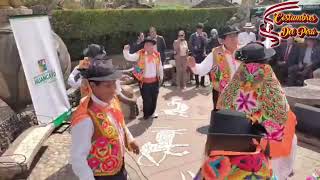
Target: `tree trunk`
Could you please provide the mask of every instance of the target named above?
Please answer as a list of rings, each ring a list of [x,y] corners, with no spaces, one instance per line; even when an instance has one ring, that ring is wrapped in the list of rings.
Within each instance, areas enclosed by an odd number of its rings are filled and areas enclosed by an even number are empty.
[[[250,20],[250,9],[255,7],[255,4],[256,0],[242,0],[240,8],[240,11],[246,13],[243,15],[245,15],[243,20],[245,20],[247,22],[251,21]]]
[[[81,0],[80,2],[82,7],[88,9],[94,9],[95,4],[95,0]]]

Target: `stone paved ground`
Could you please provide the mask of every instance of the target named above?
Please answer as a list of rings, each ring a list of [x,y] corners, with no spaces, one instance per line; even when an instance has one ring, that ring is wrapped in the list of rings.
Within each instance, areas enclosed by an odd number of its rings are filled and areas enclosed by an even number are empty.
[[[152,121],[142,121],[137,119],[127,123],[133,134],[141,145],[149,141],[156,144],[155,137],[156,133],[151,132],[157,130],[157,127],[166,127],[169,129],[187,129],[186,133],[181,135],[175,135],[174,144],[189,144],[189,147],[181,147],[175,148],[171,151],[178,152],[189,151],[191,153],[181,157],[172,156],[168,155],[166,159],[161,163],[159,167],[154,166],[148,167],[143,166],[141,169],[148,178],[154,180],[160,180],[164,179],[173,180],[183,179],[181,173],[185,176],[187,180],[192,179],[188,172],[196,173],[200,165],[204,149],[205,136],[196,132],[196,129],[208,123],[211,106],[211,97],[208,93],[208,89],[197,90],[190,88],[183,93],[173,88],[162,88],[160,92],[158,110],[160,117]],[[28,177],[29,180],[75,180],[77,179],[72,172],[70,165],[68,165],[69,158],[70,138],[70,134],[66,132],[62,134],[54,134],[47,140],[43,146],[42,153],[40,153],[38,161]],[[320,148],[312,148],[317,151],[313,151],[299,146],[296,162],[295,160],[295,176],[290,180],[304,180],[306,176],[311,174],[316,167],[320,168],[320,152]],[[163,110],[170,109],[167,103],[171,101],[171,97],[180,96],[184,99],[184,103],[191,107],[187,113],[188,117],[184,118],[179,116],[171,116],[163,114]],[[127,168],[132,180],[144,179],[139,171],[136,162],[138,156],[133,155],[134,161],[126,154],[126,160]],[[156,160],[160,160],[162,153],[152,155]],[[150,161],[143,159],[143,163],[150,165]]]

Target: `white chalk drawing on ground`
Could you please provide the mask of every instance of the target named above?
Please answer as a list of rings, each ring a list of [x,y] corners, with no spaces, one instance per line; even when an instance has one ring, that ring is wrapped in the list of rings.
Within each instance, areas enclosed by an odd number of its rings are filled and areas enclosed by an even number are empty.
[[[174,107],[171,109],[164,110],[164,113],[167,115],[175,115],[183,117],[188,117],[187,112],[189,108],[189,106],[184,103],[182,99],[177,97],[173,97],[172,99],[171,97],[171,102],[170,102],[166,104],[170,107]]]
[[[176,134],[180,135],[184,134],[184,132],[188,130],[184,129],[172,130],[167,129],[163,129],[159,128],[161,130],[153,131],[151,132],[156,133],[157,133],[155,139],[157,143],[154,144],[150,142],[145,143],[141,148],[141,154],[139,158],[138,159],[138,164],[141,166],[160,166],[161,163],[166,159],[167,155],[176,156],[181,156],[179,157],[186,155],[190,153],[189,151],[185,151],[178,153],[172,152],[172,149],[178,147],[187,147],[190,145],[188,144],[173,144],[173,141]],[[152,157],[152,153],[163,153],[162,157],[158,162]],[[143,158],[145,158],[150,161],[153,165],[148,165],[144,164],[141,162]]]
[[[190,171],[187,171],[187,172],[191,177],[192,180],[195,178],[195,174]],[[182,171],[180,172],[182,180],[186,180],[186,177]]]

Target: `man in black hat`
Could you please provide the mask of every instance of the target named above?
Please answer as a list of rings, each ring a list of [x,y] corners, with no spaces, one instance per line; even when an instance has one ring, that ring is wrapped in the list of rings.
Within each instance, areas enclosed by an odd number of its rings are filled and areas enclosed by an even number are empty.
[[[89,44],[88,47],[83,50],[83,52],[84,60],[81,60],[78,66],[77,65],[71,73],[68,79],[68,83],[71,87],[76,89],[80,88],[81,84],[81,75],[79,69],[87,68],[91,62],[92,63],[95,60],[107,60],[108,58],[105,50],[104,47],[96,44]],[[112,63],[112,61],[108,62],[111,63]]]
[[[189,40],[189,44],[192,54],[192,55],[195,59],[197,63],[200,63],[205,59],[206,55],[206,47],[208,42],[207,38],[208,38],[206,33],[204,31],[203,33],[204,25],[205,24],[199,23],[198,24],[196,28],[196,32],[191,35]],[[196,87],[198,88],[200,84],[203,87],[205,87],[205,75],[201,76],[201,80],[199,85],[199,75],[196,74],[195,77],[196,83]]]
[[[71,132],[72,136],[71,157],[72,168],[75,174],[78,176],[80,180],[127,180],[127,175],[124,160],[125,148],[139,155],[139,147],[127,127],[124,120],[119,101],[116,96],[116,82],[121,76],[121,72],[117,71],[111,64],[104,60],[96,60],[85,69],[81,69],[81,74],[84,79],[88,81],[89,85],[89,90],[72,116],[72,128]]]
[[[140,90],[143,101],[143,105],[144,119],[156,118],[159,116],[155,113],[159,91],[159,86],[162,82],[163,78],[163,68],[160,53],[154,49],[156,42],[153,38],[148,37],[143,41],[144,48],[136,53],[132,54],[128,53],[130,48],[128,44],[124,48],[123,53],[126,60],[131,61],[137,62],[136,66],[134,67],[133,74],[140,84]]]
[[[156,45],[154,46],[155,50],[159,52],[160,54],[162,64],[165,64],[166,57],[165,55],[165,51],[167,47],[166,44],[164,37],[157,34],[157,31],[155,27],[150,27],[149,30],[149,38],[150,38],[156,41]]]
[[[222,28],[221,34],[218,35],[221,41],[222,45],[215,48],[208,55],[202,62],[197,64],[197,60],[195,58],[191,57],[188,58],[188,65],[192,70],[196,74],[203,76],[210,72],[213,88],[212,95],[213,93],[213,98],[214,110],[216,110],[216,104],[219,94],[224,88],[232,78],[240,63],[234,58],[234,53],[238,47],[238,34],[240,31],[236,28],[228,26]]]
[[[264,149],[260,148],[259,143],[266,131],[264,128],[255,124],[253,126],[244,113],[233,111],[224,110],[220,111],[212,111],[211,116],[210,125],[197,130],[203,134],[207,134],[207,139],[205,147],[205,155],[206,157],[199,172],[194,180],[205,180],[228,179],[268,179],[272,177],[272,171],[269,165],[269,155],[268,148]]]

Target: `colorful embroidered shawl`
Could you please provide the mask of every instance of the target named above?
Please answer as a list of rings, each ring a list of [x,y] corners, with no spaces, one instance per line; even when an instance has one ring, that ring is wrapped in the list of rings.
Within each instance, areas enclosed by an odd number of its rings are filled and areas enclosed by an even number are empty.
[[[258,122],[266,128],[267,132],[267,138],[271,140],[282,141],[284,134],[284,126],[288,118],[288,114],[290,110],[285,94],[271,67],[266,64],[260,64],[254,63],[246,64],[242,63],[232,79],[232,80],[219,97],[218,104],[218,109],[227,109],[245,112],[253,122]]]
[[[261,148],[257,148],[256,152],[241,152],[219,151],[212,151],[202,166],[201,171],[201,176],[206,180],[266,180],[272,178],[272,172],[271,168],[269,164],[269,160],[261,150]]]
[[[143,80],[145,69],[145,65],[146,61],[151,61],[155,63],[156,65],[157,71],[157,75],[159,79],[160,73],[159,74],[160,68],[159,70],[161,60],[159,52],[154,52],[152,56],[150,57],[153,59],[147,59],[146,55],[146,51],[142,49],[138,52],[139,54],[139,59],[136,65],[133,70],[133,75],[137,78],[139,82],[143,82]]]
[[[220,92],[227,86],[231,79],[231,71],[228,63],[225,56],[225,55],[221,45],[220,47],[214,48],[212,51],[213,56],[216,62],[216,67],[213,67],[213,68],[210,73],[210,74],[212,81],[212,85],[215,90],[219,92]]]

